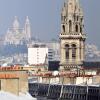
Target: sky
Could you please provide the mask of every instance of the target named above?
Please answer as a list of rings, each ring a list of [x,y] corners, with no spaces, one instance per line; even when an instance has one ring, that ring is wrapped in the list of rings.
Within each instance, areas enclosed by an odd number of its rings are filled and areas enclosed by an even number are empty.
[[[61,19],[60,17],[62,7],[65,0],[0,0],[0,34],[5,34],[8,28],[12,26],[12,23],[14,19],[14,16],[18,16],[20,23],[21,23],[21,27],[23,27],[25,20],[26,16],[30,16],[29,17],[31,23],[32,33],[33,37],[36,37],[41,39],[42,40],[48,41],[52,39],[59,39]],[[87,43],[95,44],[96,45],[100,48],[100,13],[100,0],[80,0],[80,2],[84,12],[85,26],[85,32],[87,35]]]

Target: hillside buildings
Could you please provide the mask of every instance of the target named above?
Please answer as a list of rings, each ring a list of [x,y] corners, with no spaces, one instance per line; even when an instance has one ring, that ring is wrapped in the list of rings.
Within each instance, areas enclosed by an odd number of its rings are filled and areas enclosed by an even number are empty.
[[[31,40],[31,34],[32,36],[31,29],[30,21],[27,15],[25,22],[25,23],[23,28],[20,27],[20,24],[17,16],[15,16],[14,21],[11,27],[9,28],[8,29],[8,30],[5,36],[4,42],[5,46],[7,44],[16,44],[14,45],[20,44],[24,44],[22,43],[27,42]]]
[[[86,47],[85,51],[85,55],[86,61],[94,61],[99,62],[100,60],[100,51],[96,45],[92,44],[87,44]]]
[[[41,45],[43,44],[39,45],[40,44],[34,44],[33,46],[28,48],[28,64],[31,65],[38,65],[43,64],[41,65],[46,64],[46,59],[49,59],[47,58],[48,56],[48,47],[47,49],[46,45]]]

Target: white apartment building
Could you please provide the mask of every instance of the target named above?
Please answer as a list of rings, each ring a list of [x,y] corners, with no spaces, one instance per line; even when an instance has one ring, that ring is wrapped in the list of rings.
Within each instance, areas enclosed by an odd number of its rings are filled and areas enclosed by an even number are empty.
[[[48,49],[45,45],[41,44],[42,45],[38,44],[37,44],[33,45],[33,46],[28,48],[28,64],[32,65],[45,64],[46,63],[46,59],[48,56]]]

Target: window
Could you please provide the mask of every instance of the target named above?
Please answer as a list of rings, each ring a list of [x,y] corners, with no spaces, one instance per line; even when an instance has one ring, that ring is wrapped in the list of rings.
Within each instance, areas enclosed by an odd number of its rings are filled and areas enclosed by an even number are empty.
[[[76,32],[78,32],[78,26],[77,24],[75,28]]]
[[[74,44],[72,44],[72,59],[75,59],[76,57],[76,45]]]
[[[69,59],[69,45],[67,44],[66,43],[65,47],[66,59]]]
[[[69,24],[69,33],[72,32],[72,23],[70,19]]]
[[[63,32],[65,32],[65,26],[63,24],[62,29],[63,27]]]

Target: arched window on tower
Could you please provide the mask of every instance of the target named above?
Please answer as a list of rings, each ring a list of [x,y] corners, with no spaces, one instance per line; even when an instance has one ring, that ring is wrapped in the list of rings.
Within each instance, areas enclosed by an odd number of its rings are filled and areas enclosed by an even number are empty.
[[[72,32],[72,22],[73,21],[69,20],[69,33]]]
[[[78,32],[78,25],[76,25],[75,28],[76,32]]]
[[[65,25],[62,26],[63,32],[65,32]]]
[[[76,57],[76,45],[74,44],[72,44],[72,59],[75,59]]]
[[[66,43],[65,48],[66,59],[69,59],[69,45],[67,44]]]

